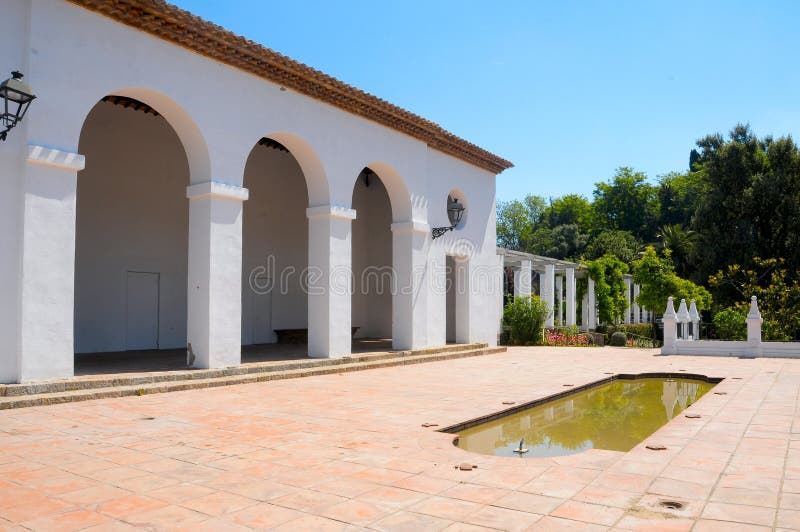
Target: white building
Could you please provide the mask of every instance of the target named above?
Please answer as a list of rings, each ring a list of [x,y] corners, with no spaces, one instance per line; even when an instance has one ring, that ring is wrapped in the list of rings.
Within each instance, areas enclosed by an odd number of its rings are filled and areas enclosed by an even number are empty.
[[[495,249],[495,178],[512,164],[443,130],[439,126],[158,0],[4,0],[0,71],[21,70],[37,97],[24,119],[0,147],[0,383],[72,377],[75,353],[185,348],[194,367],[225,367],[240,364],[241,345],[276,342],[276,330],[307,329],[310,357],[340,357],[351,352],[351,327],[358,327],[358,336],[390,338],[397,349],[439,346],[449,341],[496,343],[501,262]],[[432,228],[449,226],[448,196],[466,205],[463,218],[455,229],[433,240]]]

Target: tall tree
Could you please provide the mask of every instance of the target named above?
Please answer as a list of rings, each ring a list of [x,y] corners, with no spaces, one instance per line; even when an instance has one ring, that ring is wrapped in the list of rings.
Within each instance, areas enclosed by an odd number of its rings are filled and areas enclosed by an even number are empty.
[[[629,264],[635,260],[638,256],[641,246],[640,242],[628,231],[606,230],[601,232],[594,237],[586,248],[585,257],[590,260],[595,260],[609,254],[616,256],[625,263]]]
[[[644,173],[638,172],[629,167],[620,167],[610,181],[596,183],[594,193],[594,201],[593,205],[598,226],[608,229],[628,231],[643,242],[651,242],[655,236],[655,224],[657,220],[659,209],[658,205],[657,188],[647,182],[647,178]]]

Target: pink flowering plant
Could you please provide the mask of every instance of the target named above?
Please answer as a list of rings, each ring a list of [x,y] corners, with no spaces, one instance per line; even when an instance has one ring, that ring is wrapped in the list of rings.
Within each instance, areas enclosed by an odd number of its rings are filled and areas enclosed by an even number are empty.
[[[570,346],[574,347],[587,346],[591,346],[591,339],[588,334],[580,332],[577,326],[571,326],[569,327],[554,329],[546,329],[544,333],[544,338],[543,345],[554,346]]]

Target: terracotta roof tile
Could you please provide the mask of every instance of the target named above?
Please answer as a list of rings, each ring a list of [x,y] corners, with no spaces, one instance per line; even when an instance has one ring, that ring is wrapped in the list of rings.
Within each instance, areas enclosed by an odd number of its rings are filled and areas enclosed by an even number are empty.
[[[459,158],[497,174],[514,165],[510,162],[454,135],[432,122],[252,41],[161,0],[68,0],[73,3],[122,23],[291,89],[402,132],[425,142],[431,147]]]

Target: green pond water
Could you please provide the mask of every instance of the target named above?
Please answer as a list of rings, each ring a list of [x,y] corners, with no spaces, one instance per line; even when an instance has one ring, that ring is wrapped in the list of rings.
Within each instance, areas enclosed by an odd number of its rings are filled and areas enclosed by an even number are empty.
[[[684,378],[639,378],[635,379],[619,379],[565,396],[488,422],[458,431],[458,447],[472,452],[500,456],[545,457],[573,454],[593,448],[618,451],[628,451],[695,402],[716,385],[703,380]],[[528,452],[521,455],[515,452],[522,437]]]

